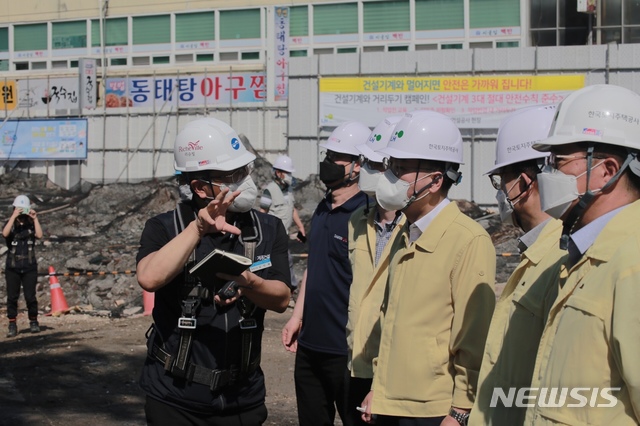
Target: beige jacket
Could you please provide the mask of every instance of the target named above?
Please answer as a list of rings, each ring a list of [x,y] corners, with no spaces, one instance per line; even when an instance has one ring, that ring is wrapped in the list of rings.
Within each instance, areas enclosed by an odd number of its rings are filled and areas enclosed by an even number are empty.
[[[537,239],[521,256],[521,261],[510,277],[496,305],[488,335],[479,376],[477,397],[469,419],[469,426],[489,425],[502,426],[507,425],[512,426],[523,425],[526,408],[506,407],[501,403],[490,407],[495,388],[502,388],[506,393],[510,387],[530,387],[538,346],[549,311],[557,295],[557,280],[560,267],[568,252],[559,248],[559,241],[562,229],[562,221],[552,219],[545,225]]]
[[[432,417],[447,415],[451,405],[462,408],[471,409],[474,401],[478,376],[486,337],[495,302],[494,284],[496,259],[494,247],[489,236],[483,228],[460,211],[455,203],[450,203],[436,216],[416,242],[410,245],[406,233],[394,243],[394,254],[389,271],[389,295],[382,327],[382,333],[373,386],[372,412],[377,414],[412,417]]]
[[[560,271],[558,297],[550,312],[541,340],[531,387],[547,390],[544,406],[549,404],[549,395],[553,395],[553,388],[558,388],[555,401],[562,402],[559,407],[541,406],[539,397],[531,400],[533,406],[528,409],[525,425],[600,425],[613,426],[636,425],[640,422],[640,229],[637,224],[640,213],[640,201],[636,201],[616,214],[601,231],[593,244],[569,271],[563,266]]]
[[[399,218],[376,266],[375,261],[377,239],[374,221],[376,214],[376,206],[370,207],[369,215],[364,215],[365,206],[354,212],[349,223],[349,255],[353,272],[353,281],[350,288],[349,307],[349,313],[347,327],[347,340],[349,348],[349,366],[352,377],[371,379],[373,375],[372,360],[377,356],[380,339],[380,320],[381,308],[387,283],[388,268],[391,257],[391,247],[394,241],[400,234],[406,219],[403,215]]]

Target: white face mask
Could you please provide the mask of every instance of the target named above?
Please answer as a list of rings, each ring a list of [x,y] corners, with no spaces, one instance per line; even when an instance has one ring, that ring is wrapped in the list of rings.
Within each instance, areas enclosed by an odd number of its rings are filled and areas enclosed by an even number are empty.
[[[243,180],[238,183],[232,184],[224,184],[220,185],[220,189],[229,188],[230,193],[238,190],[242,192],[235,198],[233,202],[228,208],[229,211],[234,212],[246,212],[253,208],[258,195],[258,190],[253,180],[249,174]]]
[[[559,219],[566,213],[571,206],[573,202],[584,194],[578,191],[577,179],[586,173],[586,171],[577,176],[572,175],[568,175],[556,169],[546,167],[542,173],[538,174],[538,185],[542,210],[554,218]],[[601,162],[591,168],[591,170],[603,163]],[[601,189],[591,190],[595,193],[599,192]]]
[[[406,208],[412,203],[423,198],[429,194],[428,191],[417,199],[415,195],[409,197],[407,194],[411,184],[395,176],[391,170],[386,170],[380,179],[375,193],[378,204],[384,209],[389,211],[402,210]],[[414,181],[416,183],[434,174],[430,173]],[[424,191],[429,187],[435,183],[434,181],[421,190]]]
[[[370,168],[366,162],[361,168],[360,176],[358,181],[358,185],[361,191],[365,192],[368,196],[375,196],[378,184],[382,177],[383,173],[379,171]]]
[[[498,190],[496,196],[497,202],[498,200],[498,205],[500,217],[503,223],[515,224],[514,217],[514,210],[512,205],[507,199],[506,193],[502,190]]]
[[[289,173],[285,173],[283,178],[282,179],[283,182],[288,186],[289,186],[292,184],[293,180],[293,178],[291,174]]]

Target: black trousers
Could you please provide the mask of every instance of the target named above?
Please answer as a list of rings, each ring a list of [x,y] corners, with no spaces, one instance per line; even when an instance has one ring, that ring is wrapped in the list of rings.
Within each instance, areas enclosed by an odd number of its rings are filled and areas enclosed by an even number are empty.
[[[347,364],[347,357],[314,351],[298,346],[296,354],[294,375],[299,422],[299,426],[330,426],[334,424],[336,408],[343,422],[347,421],[345,410],[346,399],[345,372]]]
[[[346,375],[346,379],[349,383],[348,387],[346,409],[347,419],[344,423],[344,426],[368,426],[368,424],[363,421],[361,417],[362,413],[355,408],[360,407],[363,400],[370,391],[372,383],[372,379],[368,379],[351,377],[351,373],[347,368]]]
[[[378,416],[376,422],[376,426],[439,426],[446,416],[429,418],[416,418],[406,417],[384,416]]]
[[[17,270],[8,268],[5,272],[7,287],[7,317],[10,319],[16,319],[18,312],[18,302],[20,294],[20,289],[22,285],[28,313],[29,319],[36,319],[38,315],[38,305],[36,297],[37,274],[37,270],[35,269],[24,272]]]
[[[267,418],[267,410],[264,404],[258,407],[239,413],[227,415],[211,415],[201,414],[177,408],[147,396],[145,407],[146,420],[148,426],[258,426],[263,424]]]

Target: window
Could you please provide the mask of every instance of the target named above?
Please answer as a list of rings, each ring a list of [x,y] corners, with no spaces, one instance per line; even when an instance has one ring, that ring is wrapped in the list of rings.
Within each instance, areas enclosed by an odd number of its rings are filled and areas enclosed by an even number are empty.
[[[261,39],[260,9],[248,9],[242,10],[220,11],[220,38],[223,40],[238,39]]]
[[[520,2],[511,0],[469,0],[470,20],[470,28],[508,27],[511,26],[520,27]]]
[[[87,47],[87,28],[86,21],[73,21],[71,22],[56,22],[52,23],[52,48],[56,49],[83,48]]]
[[[290,50],[289,53],[290,57],[306,57],[308,56],[306,48],[305,50]]]
[[[7,52],[10,50],[9,49],[8,28],[4,27],[6,28],[0,28],[0,52]]]
[[[241,55],[241,60],[259,60],[260,58],[260,53],[258,52],[242,52]]]
[[[499,48],[510,48],[519,47],[519,42],[517,41],[500,41],[496,42],[496,47]]]
[[[388,50],[389,52],[398,51],[407,51],[409,50],[409,46],[388,46]]]
[[[212,54],[197,54],[196,57],[196,62],[212,62],[214,59],[214,55]]]
[[[159,56],[157,57],[153,57],[153,64],[169,64],[170,62],[170,57],[168,56]]]
[[[353,34],[358,33],[358,12],[356,3],[320,5],[314,6],[313,13],[314,35],[345,34]]]
[[[18,71],[28,70],[29,68],[29,63],[27,62],[16,62],[15,64],[14,62],[15,68]]]
[[[112,66],[116,66],[127,65],[127,58],[111,58],[110,61],[110,65]]]
[[[14,51],[20,51],[45,50],[47,49],[47,24],[30,24],[26,25],[18,25],[14,26]]]
[[[105,20],[104,24],[105,42],[105,46],[119,46],[128,44],[128,25],[127,18],[111,18]],[[99,20],[91,20],[91,43],[92,47],[99,47],[101,43],[100,24]]]
[[[170,22],[170,15],[161,15],[159,16],[147,16],[133,17],[132,32],[132,41],[134,45],[171,43]]]
[[[294,37],[308,36],[308,28],[309,24],[308,13],[308,6],[294,6],[289,8],[290,18],[289,36]]]
[[[463,47],[464,46],[460,43],[452,43],[450,44],[442,44],[441,47],[442,50],[457,49],[462,49]]]
[[[215,40],[215,12],[202,12],[200,13],[177,14],[175,24],[175,42],[202,41]]]
[[[7,60],[0,60],[0,71],[8,71],[9,69],[9,61]]]
[[[364,33],[374,33],[387,32],[406,31],[410,31],[410,16],[409,1],[404,0],[392,1],[368,2],[364,2]]]
[[[640,25],[640,3],[636,0],[624,0],[624,25]],[[636,35],[632,36],[636,41],[629,41],[625,40],[625,43],[637,43],[637,37],[638,30],[637,28],[634,30]],[[605,1],[601,3],[606,3]]]
[[[355,47],[349,47],[347,48],[337,48],[337,52],[338,54],[345,53],[355,53],[357,52],[357,48]]]
[[[557,15],[556,0],[531,0],[531,28],[552,28],[557,26]]]
[[[437,30],[446,29],[460,29],[464,28],[464,0],[415,0],[415,6],[416,12],[415,23],[417,31]]]

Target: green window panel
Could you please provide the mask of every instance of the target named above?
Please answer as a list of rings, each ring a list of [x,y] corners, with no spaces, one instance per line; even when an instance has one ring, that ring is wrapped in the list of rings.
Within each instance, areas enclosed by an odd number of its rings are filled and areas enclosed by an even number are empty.
[[[416,31],[452,29],[464,29],[464,0],[415,0],[416,18]]]
[[[353,34],[358,33],[358,12],[356,3],[348,3],[344,4],[316,5],[313,9],[313,13],[314,35],[347,34]]]
[[[175,31],[175,36],[176,42],[202,41],[215,40],[215,12],[203,12],[199,13],[176,14]]]
[[[460,43],[454,43],[450,44],[442,44],[441,47],[442,50],[452,50],[450,49],[458,50],[463,48],[463,45]]]
[[[161,15],[159,16],[140,16],[132,18],[132,41],[134,45],[171,43],[170,30],[170,15]]]
[[[501,41],[503,42],[498,41],[497,43],[496,41],[496,47],[499,48],[510,48],[519,47],[519,42],[517,41]]]
[[[260,9],[248,9],[244,10],[220,11],[220,40],[241,39],[257,39],[261,38]]]
[[[158,57],[153,57],[153,64],[168,64],[170,63],[170,59],[169,56],[160,56]]]
[[[8,71],[9,69],[9,61],[7,60],[0,60],[0,71]]]
[[[349,47],[347,48],[339,48],[337,49],[337,53],[341,54],[344,53],[357,53],[357,48],[355,47]]]
[[[290,57],[307,57],[307,50],[290,50]]]
[[[10,50],[9,49],[8,28],[0,28],[0,52],[7,52]]]
[[[470,8],[470,28],[476,28],[520,26],[520,2],[512,0],[469,0]]]
[[[105,46],[111,46],[128,45],[128,25],[127,18],[111,18],[105,20]],[[101,45],[100,26],[99,20],[91,20],[91,34],[92,40],[91,44],[93,47],[97,47]]]
[[[87,30],[86,21],[73,21],[71,22],[54,22],[52,25],[52,49],[81,48],[87,47]]]
[[[212,54],[197,54],[196,57],[196,62],[210,62],[214,60],[214,55]]]
[[[397,31],[410,31],[410,12],[409,1],[405,0],[399,1],[391,1],[369,2],[364,2],[364,33],[396,32]]]
[[[308,6],[295,6],[289,8],[290,18],[290,22],[289,35],[292,37],[297,37],[308,36],[309,32],[308,27],[309,27],[308,10]]]
[[[47,43],[47,24],[29,24],[27,25],[16,25],[14,28],[14,51],[20,51],[45,50],[48,48]]]

